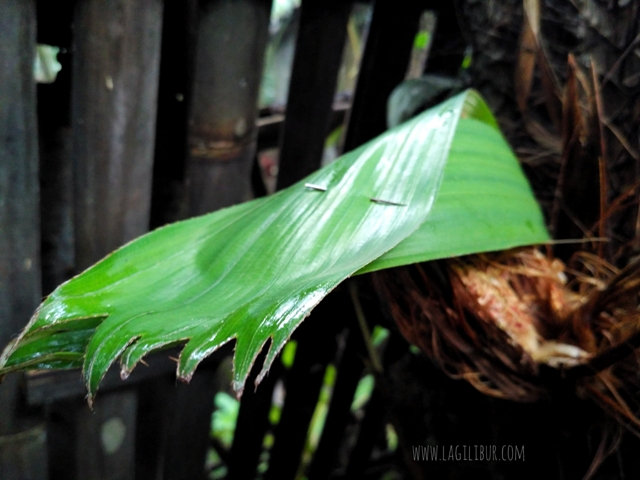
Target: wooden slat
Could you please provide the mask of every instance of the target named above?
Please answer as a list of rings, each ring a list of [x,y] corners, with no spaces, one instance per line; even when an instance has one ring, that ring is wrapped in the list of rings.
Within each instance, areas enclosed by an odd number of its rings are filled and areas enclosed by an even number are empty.
[[[277,183],[277,189],[286,188],[320,167],[325,141],[328,131],[332,113],[332,105],[345,42],[348,21],[352,3],[344,0],[304,0],[301,6],[299,31],[297,40],[286,109],[286,117],[280,153],[279,173]]]
[[[169,417],[169,424],[171,428],[165,433],[166,437],[164,452],[164,458],[163,479],[169,480],[188,479],[196,480],[205,478],[205,462],[209,444],[213,398],[216,390],[215,369],[203,368],[196,374],[188,385],[179,385],[175,387],[175,399],[170,411],[165,412]]]
[[[0,348],[4,348],[7,343],[27,322],[40,300],[40,263],[38,161],[38,147],[36,117],[36,95],[33,77],[33,62],[35,50],[35,3],[29,0],[8,0],[0,2]],[[44,432],[37,419],[24,417],[21,413],[18,391],[19,375],[11,375],[0,387],[0,478],[12,478],[31,479],[46,478],[47,462]]]
[[[319,443],[311,463],[306,473],[309,480],[327,479],[334,467],[350,417],[350,411],[357,385],[362,375],[364,368],[362,360],[366,354],[366,349],[354,317],[347,324],[350,328],[345,347],[342,354],[324,427]]]
[[[149,226],[150,201],[163,4],[162,0],[144,0],[133,2],[122,0],[84,0],[76,3],[74,15],[73,66],[71,121],[73,130],[72,153],[74,172],[75,269],[84,269],[126,242],[146,232]],[[98,398],[97,412],[93,417],[82,400],[71,403],[74,411],[65,428],[74,427],[76,440],[73,453],[76,464],[64,473],[79,479],[90,478],[134,479],[135,473],[136,391],[101,394]],[[126,439],[116,451],[109,453],[101,442],[102,423],[117,413],[119,423],[126,432]],[[54,441],[49,441],[51,452],[58,448]],[[52,469],[64,469],[64,465],[52,465]],[[54,405],[50,411],[59,410],[60,405]]]
[[[411,56],[413,43],[419,24],[420,16],[428,2],[413,2],[385,0],[378,0],[375,4],[357,84],[354,100],[350,115],[344,151],[352,150],[386,130],[386,101],[393,89],[404,79]],[[324,430],[317,450],[308,471],[308,478],[319,479],[327,477],[334,465],[350,412],[350,407],[357,384],[363,370],[363,364],[359,358],[366,352],[358,327],[353,322],[340,366]]]
[[[257,104],[270,18],[271,0],[241,0],[232,2],[221,0],[204,0],[198,3],[197,16],[198,20],[193,79],[189,91],[188,150],[186,171],[187,201],[186,214],[191,217],[247,200],[251,198],[251,170],[256,148],[258,108]],[[203,389],[199,394],[194,391],[191,399],[184,398],[182,409],[194,409],[193,401],[208,410],[209,417],[212,411],[214,390]],[[164,467],[166,472],[178,472],[184,460],[175,455]],[[187,432],[190,419],[183,419],[177,433]],[[203,430],[198,437],[202,442],[208,440],[208,431]],[[246,458],[242,458],[242,468],[247,465]],[[208,413],[203,410],[200,415],[203,419]],[[245,398],[251,398],[251,394],[245,392]],[[244,430],[239,426],[237,431]]]
[[[282,374],[283,367],[281,361],[275,361],[268,374],[256,389],[255,380],[261,370],[269,345],[266,345],[256,360],[247,381],[240,405],[232,447],[229,455],[228,474],[227,479],[232,480],[239,480],[256,478],[259,463],[263,445],[264,436],[270,424],[268,417],[272,402],[272,396],[275,384]]]
[[[33,62],[35,51],[35,14],[33,2],[22,0],[7,0],[0,3],[0,344],[3,348],[12,336],[24,326],[40,301],[39,218],[38,152],[35,83],[33,79]],[[0,419],[0,430],[4,421]]]
[[[74,51],[72,104],[73,154],[75,173],[75,206],[76,268],[82,270],[124,243],[147,231],[149,223],[150,198],[162,19],[162,0],[142,0],[137,2],[100,0],[85,0],[77,3],[74,22]]]
[[[251,173],[256,147],[258,106],[257,102],[268,33],[271,5],[271,0],[241,0],[232,2],[220,0],[205,0],[200,2],[198,14],[198,33],[193,84],[191,90],[188,139],[187,186],[188,216],[201,214],[247,200],[252,196]],[[229,468],[229,478],[253,478],[258,461],[271,400],[271,396],[262,392],[269,391],[276,377],[272,375],[264,381],[258,394],[253,393],[251,383],[247,384],[240,410]]]
[[[259,150],[277,147],[280,143],[280,139],[281,133],[284,127],[285,115],[276,113],[271,115],[262,117],[257,120],[258,136],[258,143],[257,148]],[[330,132],[344,123],[346,114],[350,107],[350,103],[343,101],[337,101],[332,104],[329,123],[327,131]],[[291,130],[295,130],[295,124],[291,124]],[[286,165],[280,167],[285,170],[288,168]],[[324,146],[325,137],[321,141]]]
[[[429,56],[426,64],[425,73],[452,76],[457,76],[461,68],[467,46],[460,29],[454,2],[432,2],[437,18],[435,32],[429,52]]]
[[[327,365],[334,359],[337,348],[336,337],[339,331],[344,327],[345,317],[353,314],[348,294],[343,287],[335,290],[315,309],[311,315],[296,332],[295,337],[298,342],[294,364],[284,378],[286,394],[281,416],[275,432],[274,444],[270,451],[268,470],[264,476],[265,480],[283,480],[295,478],[306,442],[309,426],[316,408]]]
[[[215,379],[218,362],[209,362],[205,365],[201,365],[189,385],[177,384],[173,375],[156,379],[142,386],[139,396],[138,421],[138,435],[136,447],[136,478],[163,480],[178,480],[182,479],[203,480],[205,476],[205,462],[209,443],[211,423],[212,400],[216,387]]]
[[[0,478],[5,479],[34,480],[42,480],[47,478],[47,458],[46,443],[47,435],[44,425],[40,425],[19,433],[0,437],[0,450],[2,458],[0,462]]]
[[[301,6],[300,22],[287,105],[281,149],[277,189],[286,188],[320,167],[325,141],[332,118],[332,107],[352,2],[305,0]],[[350,303],[344,292],[331,295],[314,311],[313,315],[296,335],[298,346],[296,358],[292,369],[285,378],[286,397],[281,418],[276,432],[274,445],[270,453],[269,467],[265,479],[286,479],[295,477],[327,365],[332,359],[336,349],[335,338],[337,328],[346,304],[348,310]]]
[[[48,423],[50,470],[50,479],[79,480],[91,479],[110,480],[134,479],[137,399],[136,391],[122,391],[98,397],[93,411],[89,409],[85,402],[81,399],[59,402],[49,407]]]
[[[177,383],[174,373],[154,378],[142,384],[139,390],[138,427],[138,437],[136,443],[136,478],[161,480],[186,479],[198,480],[204,477],[206,456],[209,444],[213,399],[216,389],[216,373],[220,362],[232,353],[232,345],[228,344],[203,361],[188,385]]]
[[[271,0],[240,0],[232,2],[221,0],[205,0],[200,3],[194,79],[191,94],[188,140],[189,154],[187,169],[188,216],[198,215],[250,199],[251,195],[250,173],[255,152],[257,104],[263,62],[268,36]]]
[[[376,443],[380,438],[385,436],[385,424],[390,421],[388,411],[390,403],[390,393],[380,375],[377,375],[375,388],[366,406],[365,415],[360,424],[358,436],[350,456],[346,471],[346,478],[352,478],[366,469],[370,462],[371,454]],[[407,350],[406,341],[393,331],[389,336],[381,362],[384,368],[398,360]],[[381,317],[379,308],[374,305],[369,304],[369,312],[375,310],[372,316],[375,321],[379,321]]]
[[[420,16],[429,3],[428,1],[376,0],[364,54],[359,73],[354,100],[345,141],[345,151],[350,151],[386,130],[386,108],[387,100],[393,89],[404,80],[410,58],[414,39],[418,29]]]
[[[158,105],[151,213],[151,229],[186,217],[185,176],[187,153],[188,108],[191,91],[197,31],[197,0],[165,0],[163,26],[158,97]]]

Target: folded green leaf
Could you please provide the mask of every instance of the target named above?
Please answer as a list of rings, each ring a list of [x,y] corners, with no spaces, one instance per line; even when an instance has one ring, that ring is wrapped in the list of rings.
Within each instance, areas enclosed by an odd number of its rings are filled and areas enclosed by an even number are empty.
[[[485,104],[474,91],[465,92],[388,132],[280,193],[210,214],[161,228],[126,245],[57,289],[43,303],[20,336],[8,346],[0,359],[0,373],[27,368],[58,368],[82,366],[90,398],[113,361],[120,360],[124,377],[149,352],[170,346],[184,345],[176,374],[188,381],[201,361],[225,343],[235,339],[234,388],[241,393],[254,360],[267,341],[272,341],[258,381],[262,378],[291,333],[327,293],[351,274],[431,259],[543,242],[548,239],[540,211],[516,161]]]

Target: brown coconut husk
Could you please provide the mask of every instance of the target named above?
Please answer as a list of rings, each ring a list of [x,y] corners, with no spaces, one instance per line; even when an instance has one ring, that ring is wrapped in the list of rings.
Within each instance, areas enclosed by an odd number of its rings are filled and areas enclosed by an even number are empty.
[[[449,376],[466,380],[478,390],[490,396],[529,403],[555,394],[557,388],[591,399],[620,424],[640,436],[640,300],[640,260],[628,260],[640,250],[640,210],[638,206],[639,179],[625,176],[620,159],[638,159],[637,149],[606,114],[599,66],[592,61],[587,70],[570,53],[564,74],[553,73],[551,65],[533,32],[539,31],[539,16],[525,17],[516,73],[516,99],[526,134],[515,139],[516,151],[526,168],[557,243],[552,250],[568,264],[535,248],[523,248],[413,265],[374,273],[374,284],[404,336],[434,360]],[[593,466],[617,444],[616,435],[604,435]],[[564,78],[564,85],[557,84],[557,78]],[[614,264],[627,266],[620,271]]]
[[[474,255],[427,264],[418,264],[375,273],[374,286],[387,304],[402,334],[435,361],[449,376],[466,380],[483,394],[521,402],[531,402],[551,395],[558,381],[570,384],[578,396],[591,398],[616,420],[637,433],[640,429],[638,417],[638,377],[640,354],[636,349],[640,339],[640,309],[637,302],[640,289],[640,262],[636,261],[621,271],[593,255],[582,252],[573,259],[577,269],[570,270],[559,260],[548,257],[536,248],[524,248],[494,253]]]

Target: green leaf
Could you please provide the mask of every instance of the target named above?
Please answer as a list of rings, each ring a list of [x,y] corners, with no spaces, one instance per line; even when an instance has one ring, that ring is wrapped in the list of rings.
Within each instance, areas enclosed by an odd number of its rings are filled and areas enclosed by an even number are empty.
[[[225,392],[218,392],[214,398],[214,403],[215,407],[211,421],[211,435],[227,448],[230,448],[233,440],[239,411],[239,402]]]
[[[75,367],[83,355],[83,373],[91,399],[108,368],[119,358],[125,378],[148,352],[171,346],[184,345],[177,367],[177,375],[188,382],[200,362],[225,343],[235,339],[233,386],[240,395],[255,358],[268,340],[270,345],[258,382],[294,330],[325,295],[351,274],[436,258],[542,242],[548,239],[542,216],[519,167],[487,107],[474,91],[465,92],[384,134],[280,193],[162,228],[129,243],[54,291],[42,304],[20,336],[8,346],[0,359],[1,373],[24,368]]]
[[[390,251],[357,272],[364,273],[391,267],[449,257],[489,251],[502,250],[526,244],[543,243],[549,240],[537,203],[513,153],[499,131],[485,123],[468,119],[461,119],[451,148],[442,183],[434,206],[426,222],[415,232]]]

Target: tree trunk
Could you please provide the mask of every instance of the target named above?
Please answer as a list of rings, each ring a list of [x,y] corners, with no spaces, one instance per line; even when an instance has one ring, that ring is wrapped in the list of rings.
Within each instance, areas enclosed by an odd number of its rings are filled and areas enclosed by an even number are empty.
[[[474,52],[469,70],[473,85],[487,100],[509,141],[520,158],[545,213],[550,228],[555,238],[606,237],[611,240],[555,247],[555,255],[570,263],[573,253],[586,250],[621,268],[640,250],[640,211],[637,198],[640,185],[640,60],[640,0],[622,1],[576,0],[559,2],[552,0],[505,0],[497,1],[457,0],[456,5],[461,28]],[[432,368],[427,385],[407,403],[398,394],[393,411],[408,418],[402,424],[409,426],[419,415],[428,415],[429,441],[422,430],[404,432],[416,445],[423,441],[450,445],[483,442],[501,445],[525,445],[525,462],[472,464],[420,462],[426,474],[438,473],[453,478],[473,474],[475,478],[580,478],[595,471],[595,478],[637,478],[639,474],[635,456],[640,443],[637,437],[626,433],[617,451],[591,472],[589,466],[593,459],[604,460],[609,452],[598,450],[619,433],[595,407],[561,388],[551,401],[527,405],[490,399],[470,390],[463,382],[450,382]],[[404,391],[421,376],[424,380],[424,364],[413,374],[417,359],[406,359],[397,372],[388,376],[392,391]]]
[[[594,241],[555,246],[553,253],[571,265],[574,252],[587,251],[621,268],[640,250],[640,211],[637,198],[640,187],[640,35],[640,1],[567,0],[503,0],[497,1],[455,0],[461,30],[474,51],[468,72],[473,87],[480,91],[496,115],[503,132],[521,160],[555,238],[575,239],[607,237],[609,242]],[[415,452],[422,446],[439,446],[438,461],[407,459],[407,465],[418,468],[415,478],[550,478],[559,480],[585,478],[640,478],[637,456],[640,440],[606,417],[592,401],[579,398],[564,377],[554,377],[551,399],[525,404],[490,398],[474,390],[467,382],[450,379],[423,356],[405,355],[386,370],[383,386],[388,395],[389,413],[401,439]],[[481,446],[490,448],[515,447],[524,449],[524,461],[463,461],[455,458],[455,448],[474,457]],[[454,458],[446,456],[453,446]],[[619,447],[613,455],[611,445]]]
[[[640,250],[640,218],[635,187],[640,175],[640,68],[640,1],[575,0],[559,2],[551,0],[504,0],[497,2],[457,1],[459,17],[473,50],[471,69],[473,84],[486,99],[496,115],[505,134],[522,161],[556,237],[575,238],[587,228],[596,236],[603,233],[612,240],[605,247],[607,257],[620,267]],[[575,151],[567,147],[573,132],[562,110],[571,106],[570,83],[574,71],[581,107],[586,110],[587,134],[578,140],[584,144],[582,159],[576,166],[572,165]],[[612,209],[601,227],[594,228],[601,215]],[[566,257],[573,252],[560,249],[556,253]],[[572,69],[569,54],[576,59]],[[602,193],[602,202],[593,202]],[[598,168],[599,157],[605,169]]]

